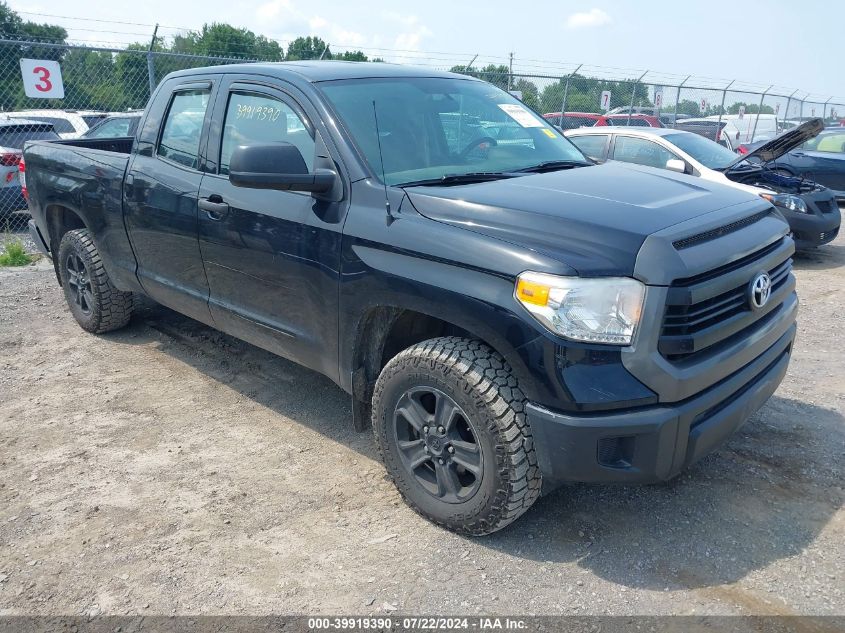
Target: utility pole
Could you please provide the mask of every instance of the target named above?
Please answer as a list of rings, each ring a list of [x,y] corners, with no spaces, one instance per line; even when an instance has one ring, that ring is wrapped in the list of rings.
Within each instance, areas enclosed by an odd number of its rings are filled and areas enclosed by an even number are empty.
[[[157,37],[158,24],[155,24],[154,32],[150,44],[147,57],[147,61],[150,96],[152,96],[156,85],[154,64],[153,57],[153,52]]]
[[[509,55],[509,71],[508,75],[507,88],[509,92],[512,88],[513,66],[513,60],[514,54],[512,51]]]

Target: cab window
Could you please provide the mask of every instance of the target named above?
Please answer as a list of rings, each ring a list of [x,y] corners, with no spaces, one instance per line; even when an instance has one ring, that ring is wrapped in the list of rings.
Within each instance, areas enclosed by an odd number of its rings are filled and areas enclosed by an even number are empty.
[[[176,93],[173,97],[164,126],[158,148],[158,155],[181,165],[194,169],[198,167],[198,155],[200,142],[205,114],[209,99],[209,90],[192,90]]]
[[[678,158],[672,152],[649,140],[632,137],[620,136],[616,136],[613,156],[614,160],[659,168],[665,168],[668,160]]]
[[[298,148],[309,170],[312,172],[315,154],[315,144],[307,124],[297,112],[282,100],[267,96],[248,93],[235,92],[230,95],[225,118],[220,153],[220,174],[228,174],[232,152],[236,147],[253,143],[280,142],[290,143]]]

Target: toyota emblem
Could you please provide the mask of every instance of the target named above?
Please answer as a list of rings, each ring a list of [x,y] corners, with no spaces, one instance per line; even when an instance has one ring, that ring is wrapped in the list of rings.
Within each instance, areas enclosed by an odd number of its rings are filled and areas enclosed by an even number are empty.
[[[755,277],[750,284],[749,293],[749,301],[753,309],[762,309],[767,303],[770,297],[772,284],[770,276],[766,272],[762,272]]]

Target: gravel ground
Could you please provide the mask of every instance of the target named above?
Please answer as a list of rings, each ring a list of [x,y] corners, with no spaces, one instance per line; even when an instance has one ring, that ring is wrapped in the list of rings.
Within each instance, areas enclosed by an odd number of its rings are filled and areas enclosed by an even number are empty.
[[[648,486],[575,485],[543,498],[519,521],[492,537],[465,539],[426,523],[401,502],[376,458],[372,437],[352,431],[349,398],[328,380],[158,306],[145,306],[125,331],[98,337],[83,332],[70,317],[47,260],[21,270],[0,270],[0,614],[254,614],[283,613],[714,614],[845,614],[845,521],[842,465],[845,452],[845,358],[838,335],[845,315],[845,235],[837,242],[795,261],[801,299],[800,332],[789,374],[775,396],[725,447],[670,483]]]

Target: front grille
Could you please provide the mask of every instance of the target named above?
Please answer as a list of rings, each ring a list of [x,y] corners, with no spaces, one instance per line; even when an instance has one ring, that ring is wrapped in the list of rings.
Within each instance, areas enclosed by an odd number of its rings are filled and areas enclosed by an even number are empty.
[[[669,288],[659,344],[659,350],[664,357],[673,362],[686,362],[699,353],[747,334],[747,330],[760,327],[776,316],[784,299],[794,287],[794,280],[791,274],[792,261],[790,257],[791,250],[785,240],[779,241],[735,262],[693,277],[675,281]],[[772,279],[770,299],[762,309],[752,309],[749,300],[749,283],[764,269]]]
[[[820,242],[826,242],[835,239],[838,234],[840,226],[830,231],[820,233]]]

